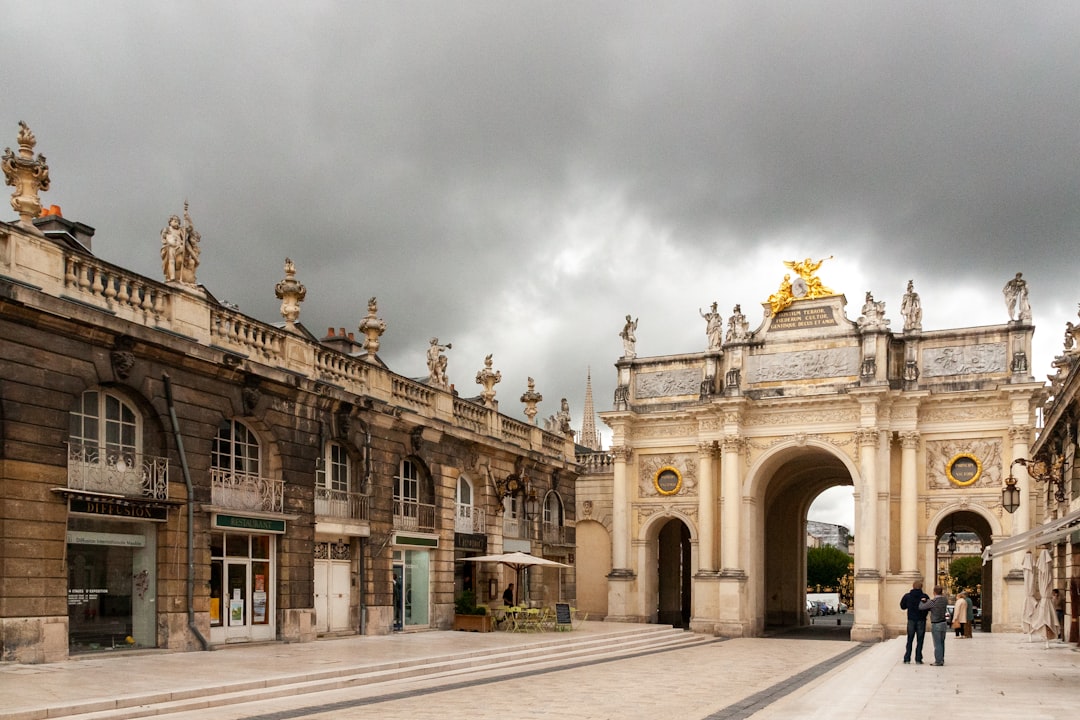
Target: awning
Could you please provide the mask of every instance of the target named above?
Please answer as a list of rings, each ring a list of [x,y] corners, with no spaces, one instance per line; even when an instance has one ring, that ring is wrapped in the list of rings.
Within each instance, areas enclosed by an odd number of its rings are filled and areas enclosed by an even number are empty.
[[[1076,510],[1058,519],[1049,522],[1027,531],[1001,540],[986,547],[982,555],[984,564],[995,558],[1009,553],[1031,549],[1037,546],[1049,543],[1074,532],[1080,530],[1080,510]]]

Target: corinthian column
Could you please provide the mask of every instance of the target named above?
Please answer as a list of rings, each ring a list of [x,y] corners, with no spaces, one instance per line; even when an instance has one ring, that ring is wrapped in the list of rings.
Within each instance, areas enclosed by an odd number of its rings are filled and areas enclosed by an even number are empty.
[[[917,572],[917,544],[918,540],[917,519],[917,497],[918,493],[916,464],[917,460],[917,452],[920,436],[919,432],[904,432],[900,434],[902,450],[901,463],[900,544],[900,567],[902,572]]]
[[[875,428],[859,428],[855,434],[859,446],[860,460],[860,470],[863,481],[861,496],[861,509],[860,528],[856,531],[857,545],[856,565],[859,571],[869,570],[877,572],[878,497],[877,480],[877,450],[879,443],[879,431]]]
[[[737,574],[742,572],[739,556],[740,515],[741,501],[740,452],[744,441],[737,435],[726,435],[722,441],[722,465],[721,469],[722,483],[723,513],[722,524],[721,565],[725,574]]]
[[[633,453],[628,446],[612,447],[611,451],[614,456],[613,481],[612,530],[612,575],[631,575],[628,562],[630,544],[629,529],[629,495],[627,485],[627,462]]]
[[[712,572],[716,571],[715,558],[716,520],[715,518],[716,494],[715,479],[713,471],[713,458],[715,454],[715,448],[713,442],[701,442],[698,447],[699,451],[699,532],[699,572]]]
[[[1016,478],[1021,500],[1019,510],[1014,514],[1013,529],[1013,534],[1024,532],[1031,528],[1031,519],[1034,509],[1031,494],[1031,478],[1025,465],[1013,466],[1013,473]],[[1012,440],[1012,459],[1027,458],[1029,451],[1029,444],[1032,432],[1031,425],[1016,425],[1009,428],[1010,439]]]

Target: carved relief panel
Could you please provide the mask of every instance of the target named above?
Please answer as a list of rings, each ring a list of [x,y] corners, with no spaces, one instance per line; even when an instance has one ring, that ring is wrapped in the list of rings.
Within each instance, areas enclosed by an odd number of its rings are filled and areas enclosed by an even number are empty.
[[[941,490],[963,488],[994,489],[999,490],[1002,483],[1002,444],[1000,438],[986,439],[934,441],[926,441],[926,470],[927,485],[930,490]]]
[[[669,453],[665,454],[640,456],[639,465],[638,497],[652,499],[675,496],[697,496],[697,453]]]

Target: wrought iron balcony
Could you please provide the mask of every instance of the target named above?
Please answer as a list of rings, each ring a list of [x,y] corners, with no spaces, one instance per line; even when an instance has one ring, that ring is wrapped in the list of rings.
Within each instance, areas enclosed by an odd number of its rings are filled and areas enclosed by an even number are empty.
[[[484,509],[460,503],[456,505],[455,522],[455,532],[469,534],[486,534],[487,530],[486,517],[486,513]]]
[[[335,490],[324,487],[315,487],[315,512],[317,516],[321,516],[354,520],[369,520],[369,498],[366,494]]]
[[[395,497],[393,506],[394,510],[393,522],[396,529],[429,532],[435,532],[435,505],[418,502]]]
[[[543,537],[543,543],[551,545],[567,545],[571,546],[575,545],[576,532],[574,526],[561,525],[545,522],[542,527]]]
[[[514,518],[504,515],[503,522],[503,534],[504,538],[524,539],[531,539],[529,531],[531,522],[522,518]]]
[[[210,472],[212,489],[212,504],[222,507],[237,510],[283,513],[283,497],[284,481],[248,474],[212,468]]]
[[[164,500],[168,498],[168,458],[153,456],[116,449],[102,449],[96,445],[70,442],[68,457],[68,489],[112,494],[133,498]]]

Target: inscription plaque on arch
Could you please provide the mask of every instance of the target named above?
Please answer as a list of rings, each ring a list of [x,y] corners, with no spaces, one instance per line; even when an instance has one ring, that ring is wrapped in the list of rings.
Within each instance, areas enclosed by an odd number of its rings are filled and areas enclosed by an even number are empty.
[[[682,476],[678,469],[671,466],[666,466],[658,469],[654,477],[654,485],[658,493],[662,495],[674,495],[680,491],[682,484]]]
[[[836,327],[837,323],[832,307],[824,306],[816,307],[791,307],[783,311],[773,318],[768,331],[801,330],[825,327]]]
[[[960,487],[970,486],[978,480],[982,472],[981,462],[974,455],[967,453],[961,453],[953,457],[948,464],[946,470],[950,482]]]

